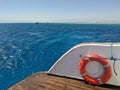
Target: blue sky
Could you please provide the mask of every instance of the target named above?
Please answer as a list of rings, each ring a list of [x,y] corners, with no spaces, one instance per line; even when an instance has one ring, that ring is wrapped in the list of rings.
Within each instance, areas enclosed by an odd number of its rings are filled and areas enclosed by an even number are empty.
[[[64,21],[72,22],[76,22],[93,21],[120,21],[120,0],[0,0],[0,22],[37,22],[35,21],[44,22],[66,22]]]

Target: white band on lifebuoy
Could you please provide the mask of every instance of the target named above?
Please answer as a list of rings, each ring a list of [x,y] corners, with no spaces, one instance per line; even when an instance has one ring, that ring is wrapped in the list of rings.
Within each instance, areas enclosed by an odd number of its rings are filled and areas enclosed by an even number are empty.
[[[99,83],[99,84],[103,84],[102,80],[101,79],[97,79]]]
[[[80,75],[83,76],[87,75],[87,73],[85,72],[82,74]]]
[[[87,60],[90,62],[90,58],[88,56]]]
[[[106,68],[112,65],[109,64],[109,63],[105,65],[104,64],[104,68]]]

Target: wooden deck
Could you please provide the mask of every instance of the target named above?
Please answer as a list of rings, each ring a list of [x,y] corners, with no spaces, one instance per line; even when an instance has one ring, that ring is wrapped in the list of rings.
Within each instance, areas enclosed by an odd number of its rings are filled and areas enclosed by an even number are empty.
[[[40,72],[42,73],[38,73],[31,76],[23,80],[7,90],[120,90],[120,87],[110,86],[109,85],[95,86],[89,84],[83,81],[70,78],[62,77],[51,75],[49,75],[45,72]]]

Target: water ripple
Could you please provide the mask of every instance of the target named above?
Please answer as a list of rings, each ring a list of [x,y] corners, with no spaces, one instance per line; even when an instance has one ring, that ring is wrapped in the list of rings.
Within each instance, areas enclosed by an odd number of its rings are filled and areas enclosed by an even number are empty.
[[[120,40],[120,33],[120,25],[97,25],[91,24],[93,25],[87,24],[89,25],[81,24],[41,24],[37,25],[33,24],[0,24],[0,73],[0,90],[5,90],[12,85],[30,75],[33,73],[41,71],[45,71],[49,69],[54,62],[64,53],[73,46],[79,43],[86,42],[119,42]]]

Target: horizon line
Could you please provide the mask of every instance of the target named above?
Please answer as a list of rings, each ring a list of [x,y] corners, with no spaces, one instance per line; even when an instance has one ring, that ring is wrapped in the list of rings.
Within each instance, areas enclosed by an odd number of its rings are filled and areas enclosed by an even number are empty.
[[[31,22],[33,21],[29,22],[26,21],[22,22],[0,22],[0,24],[4,23],[2,24],[7,23],[39,23],[37,24],[44,23],[69,23],[73,24],[71,23],[76,24],[120,24],[120,21],[114,22],[72,22],[64,21],[65,22],[60,21],[62,22],[58,21],[54,22],[46,21],[42,22],[44,21],[41,22],[37,21]]]

